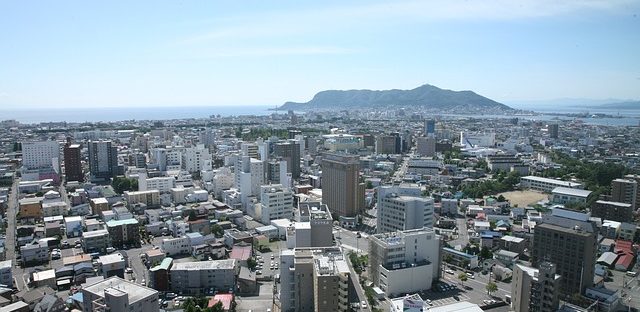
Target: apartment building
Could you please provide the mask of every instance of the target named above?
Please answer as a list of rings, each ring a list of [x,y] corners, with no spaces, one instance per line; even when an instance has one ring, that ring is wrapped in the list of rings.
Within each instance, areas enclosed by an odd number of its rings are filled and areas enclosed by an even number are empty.
[[[82,167],[81,158],[81,144],[72,144],[68,142],[65,145],[63,149],[65,171],[66,181],[78,181],[82,182],[84,179],[84,175]]]
[[[154,312],[159,311],[159,294],[156,290],[127,281],[119,277],[112,277],[90,285],[82,286],[83,302],[83,307],[85,311],[94,311],[98,312],[117,311]]]
[[[511,293],[512,300],[511,305],[515,312],[554,312],[558,310],[559,302],[558,296],[560,284],[561,276],[556,273],[556,266],[549,262],[541,262],[538,269],[519,264],[515,264],[513,268],[512,288]]]
[[[60,144],[56,141],[40,141],[38,142],[22,142],[22,163],[25,168],[30,169],[53,168],[57,168],[58,166],[60,155]]]
[[[139,224],[136,219],[126,219],[122,220],[111,220],[106,223],[108,232],[109,232],[111,239],[112,245],[119,247],[125,244],[132,245],[139,244],[140,238],[139,227],[138,229]]]
[[[300,145],[297,141],[293,140],[288,140],[285,142],[281,142],[277,143],[273,146],[275,155],[280,157],[287,162],[287,169],[289,173],[291,173],[293,179],[299,179],[300,175]]]
[[[239,266],[237,260],[233,259],[226,260],[199,261],[197,262],[174,262],[170,270],[171,288],[174,292],[187,295],[197,295],[202,294],[210,290],[222,292],[235,291],[236,278],[239,273]]]
[[[412,293],[430,289],[433,281],[438,279],[440,270],[441,241],[438,235],[430,228],[410,230],[379,234],[369,236],[369,251],[370,275],[374,285],[378,286],[389,297],[396,296],[403,293]]]
[[[127,203],[129,207],[130,207],[136,204],[143,204],[150,208],[159,207],[161,204],[160,196],[160,192],[155,189],[144,191],[125,191],[123,196]]]
[[[118,172],[118,168],[117,147],[110,141],[91,141],[88,143],[89,157],[89,163],[91,178],[93,180],[103,180],[112,178],[116,176]]]
[[[602,200],[598,200],[594,202],[591,208],[591,216],[608,220],[616,221],[621,222],[627,222],[633,220],[633,208],[632,204],[628,203],[608,201]]]
[[[611,183],[611,200],[615,202],[628,203],[635,209],[637,206],[636,200],[638,191],[638,181],[631,179],[614,179]]]
[[[278,290],[276,303],[281,311],[287,312],[292,311],[349,311],[349,286],[350,272],[345,258],[340,247],[328,247],[326,248],[299,248],[283,251],[281,255],[280,278],[280,286]]]
[[[87,232],[82,232],[82,242],[83,248],[86,253],[99,252],[106,252],[106,249],[111,246],[111,238],[108,230],[99,230]]]

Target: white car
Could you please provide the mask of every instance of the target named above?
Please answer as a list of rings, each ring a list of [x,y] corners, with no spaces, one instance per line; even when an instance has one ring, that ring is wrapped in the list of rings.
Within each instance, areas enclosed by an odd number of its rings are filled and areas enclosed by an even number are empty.
[[[367,309],[368,306],[367,305],[366,301],[361,301],[360,305],[361,309]]]

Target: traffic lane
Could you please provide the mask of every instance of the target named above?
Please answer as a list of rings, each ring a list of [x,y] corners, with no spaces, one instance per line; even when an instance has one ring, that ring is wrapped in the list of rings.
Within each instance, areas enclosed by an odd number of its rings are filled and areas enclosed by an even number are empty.
[[[335,234],[336,242],[349,249],[354,249],[352,250],[358,249],[360,253],[365,253],[365,254],[369,252],[369,243],[367,234],[362,233],[360,238],[357,237],[357,232],[350,231],[345,229],[338,229]]]

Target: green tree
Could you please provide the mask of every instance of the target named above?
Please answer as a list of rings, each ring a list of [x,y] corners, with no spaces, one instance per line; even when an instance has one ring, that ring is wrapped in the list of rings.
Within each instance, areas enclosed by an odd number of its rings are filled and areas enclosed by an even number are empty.
[[[123,192],[125,191],[137,191],[138,189],[138,183],[137,179],[132,179],[120,176],[114,178],[112,182],[112,186],[115,192],[119,194],[125,193]]]
[[[252,257],[247,260],[247,265],[249,269],[253,270],[255,269],[257,265],[257,261]]]
[[[496,284],[493,282],[489,282],[486,286],[487,294],[489,294],[490,295],[498,290],[497,284]]]
[[[464,287],[464,281],[465,283],[468,279],[468,277],[466,273],[462,272],[460,274],[459,272],[458,278],[460,281],[463,287]]]
[[[215,224],[211,226],[211,233],[215,235],[218,238],[222,237],[224,234],[224,230],[219,224]]]
[[[493,253],[485,246],[484,245],[480,251],[480,257],[484,259],[490,259],[493,257]]]

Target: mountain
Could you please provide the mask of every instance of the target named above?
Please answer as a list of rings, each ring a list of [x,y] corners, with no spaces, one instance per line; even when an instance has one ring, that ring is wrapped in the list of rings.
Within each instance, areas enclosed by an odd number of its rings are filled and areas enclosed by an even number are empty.
[[[640,101],[628,101],[626,102],[621,102],[604,104],[597,106],[593,106],[598,108],[617,109],[638,110],[640,110]]]
[[[466,112],[475,111],[498,111],[505,112],[514,110],[510,107],[469,91],[455,91],[442,89],[427,84],[410,90],[400,90],[396,89],[379,91],[375,90],[328,90],[317,93],[311,101],[305,103],[287,102],[277,109],[282,110],[295,110],[300,111],[317,109],[321,110],[355,108],[380,108],[393,106],[398,107],[420,106],[426,109],[457,110]]]

